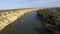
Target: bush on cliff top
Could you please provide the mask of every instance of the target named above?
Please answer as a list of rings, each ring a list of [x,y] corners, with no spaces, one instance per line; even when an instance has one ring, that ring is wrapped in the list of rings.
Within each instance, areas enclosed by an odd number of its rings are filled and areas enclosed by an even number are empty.
[[[60,24],[60,8],[46,8],[48,9],[37,10],[37,13],[40,17],[40,15],[44,17],[42,18],[47,20],[49,19],[50,22],[54,20],[54,21],[56,24]]]

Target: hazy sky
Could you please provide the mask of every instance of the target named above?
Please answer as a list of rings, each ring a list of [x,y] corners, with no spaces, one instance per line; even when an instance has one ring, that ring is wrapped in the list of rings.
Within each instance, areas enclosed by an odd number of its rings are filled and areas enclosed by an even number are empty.
[[[26,8],[39,7],[60,7],[60,0],[0,0],[0,9],[4,9],[17,8]]]

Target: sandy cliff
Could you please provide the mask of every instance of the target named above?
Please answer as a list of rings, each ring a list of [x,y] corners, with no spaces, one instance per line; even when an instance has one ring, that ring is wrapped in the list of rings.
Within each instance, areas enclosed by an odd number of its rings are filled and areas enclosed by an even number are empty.
[[[24,15],[24,14],[32,12],[34,10],[38,10],[36,9],[24,9],[22,10],[9,10],[3,11],[3,9],[0,13],[0,31],[8,25],[13,22],[17,19]]]

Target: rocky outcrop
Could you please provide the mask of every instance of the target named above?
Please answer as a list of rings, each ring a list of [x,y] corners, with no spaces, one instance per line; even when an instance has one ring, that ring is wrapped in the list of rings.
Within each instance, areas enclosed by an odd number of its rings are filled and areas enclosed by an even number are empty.
[[[60,8],[45,8],[47,9],[39,10],[37,11],[37,15],[39,19],[40,17],[40,21],[42,22],[42,27],[47,29],[51,34],[60,34]]]

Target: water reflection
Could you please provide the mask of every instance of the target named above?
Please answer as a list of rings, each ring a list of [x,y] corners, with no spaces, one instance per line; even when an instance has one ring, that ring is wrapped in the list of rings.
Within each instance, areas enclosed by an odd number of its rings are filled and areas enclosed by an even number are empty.
[[[40,34],[49,34],[49,33],[45,28],[39,27],[34,27],[35,30]]]

